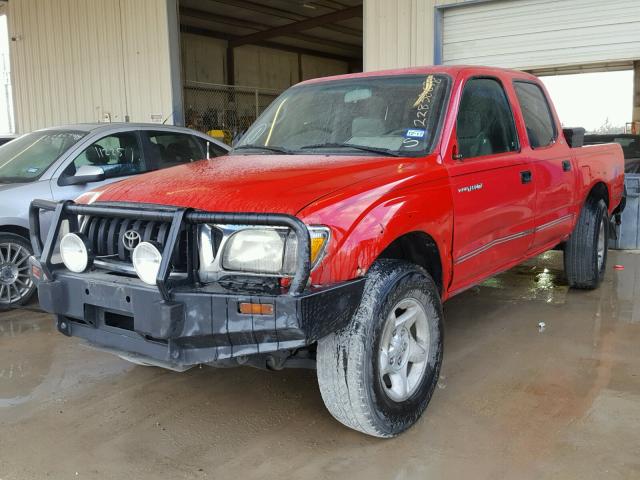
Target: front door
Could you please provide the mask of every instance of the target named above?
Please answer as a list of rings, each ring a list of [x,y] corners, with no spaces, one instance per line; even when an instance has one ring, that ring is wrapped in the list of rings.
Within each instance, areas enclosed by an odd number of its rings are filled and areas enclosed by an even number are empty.
[[[91,144],[65,166],[58,178],[52,179],[51,187],[54,200],[72,200],[85,192],[102,186],[149,170],[144,158],[137,133],[132,131],[111,134],[101,138]],[[99,167],[105,172],[105,179],[101,181],[75,185],[66,185],[58,180],[64,177],[73,176],[82,166],[92,166]]]
[[[471,78],[465,84],[457,117],[455,158],[450,160],[449,167],[454,205],[453,257],[454,271],[451,289],[454,293],[475,284],[519,259],[527,252],[531,244],[534,222],[535,186],[531,164],[519,151],[520,147],[513,114],[507,95],[501,82],[495,78]]]

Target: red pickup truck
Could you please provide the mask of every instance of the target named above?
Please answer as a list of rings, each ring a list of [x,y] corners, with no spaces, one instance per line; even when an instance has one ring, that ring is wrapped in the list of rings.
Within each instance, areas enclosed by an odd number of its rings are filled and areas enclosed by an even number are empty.
[[[442,301],[550,248],[564,249],[566,275],[572,288],[597,288],[605,272],[610,221],[624,207],[623,156],[619,145],[582,146],[582,129],[563,130],[541,81],[523,72],[477,67],[428,67],[349,75],[306,81],[287,90],[258,118],[229,156],[189,164],[113,184],[69,202],[34,201],[31,209],[32,243],[36,253],[30,264],[43,309],[56,314],[58,330],[137,363],[181,370],[200,364],[216,366],[247,365],[271,369],[293,366],[316,368],[321,394],[330,413],[343,424],[371,435],[390,438],[416,423],[434,393],[443,357]],[[39,212],[53,210],[53,225],[43,245],[40,239]]]

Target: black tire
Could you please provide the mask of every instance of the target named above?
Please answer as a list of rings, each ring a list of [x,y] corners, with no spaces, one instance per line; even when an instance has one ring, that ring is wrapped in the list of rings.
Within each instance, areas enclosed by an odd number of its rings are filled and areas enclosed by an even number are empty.
[[[28,257],[32,255],[31,243],[23,237],[19,235],[10,233],[0,233],[0,309],[13,308],[28,303],[32,298],[36,290],[36,287],[29,277],[28,264]],[[14,279],[15,275],[19,275],[18,277]]]
[[[569,286],[578,289],[595,289],[602,281],[606,272],[607,250],[609,238],[609,222],[607,206],[603,200],[590,198],[586,201],[574,230],[565,246],[564,257],[564,266]]]
[[[429,403],[438,381],[443,351],[442,307],[439,293],[430,275],[422,268],[404,261],[383,259],[376,262],[368,272],[362,302],[347,328],[319,340],[317,352],[317,374],[322,398],[329,412],[344,425],[369,435],[380,437],[394,437],[415,424]],[[422,316],[421,324],[428,325],[428,338],[423,345],[430,347],[423,352],[425,361],[418,370],[412,389],[407,388],[405,394],[410,395],[405,400],[395,401],[389,397],[389,387],[380,371],[380,360],[381,341],[389,320],[398,311],[397,306],[406,301],[424,309],[426,324]],[[396,339],[396,323],[394,319],[392,339]],[[407,371],[412,372],[416,364],[411,364]],[[405,352],[398,349],[396,353],[402,356]]]

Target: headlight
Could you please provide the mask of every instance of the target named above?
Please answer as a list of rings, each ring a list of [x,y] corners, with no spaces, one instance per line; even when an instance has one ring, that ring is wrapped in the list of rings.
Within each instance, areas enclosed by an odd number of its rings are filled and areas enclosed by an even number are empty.
[[[264,228],[248,228],[234,233],[228,240],[222,253],[222,268],[231,271],[272,274],[291,274],[295,273],[297,253],[297,237],[286,229]],[[329,236],[329,230],[324,227],[309,227],[311,242],[311,258],[312,268],[319,261],[326,246]]]
[[[132,262],[135,270],[139,278],[144,282],[150,285],[155,285],[162,258],[162,256],[158,248],[153,244],[149,242],[141,242],[134,250],[132,256]]]
[[[231,236],[223,253],[222,266],[226,270],[261,273],[277,273],[282,270],[286,237],[280,232],[274,229],[247,229],[239,231]]]
[[[83,272],[90,267],[93,260],[93,255],[88,241],[84,235],[80,233],[67,233],[60,242],[60,254],[64,264],[68,270],[77,273]]]

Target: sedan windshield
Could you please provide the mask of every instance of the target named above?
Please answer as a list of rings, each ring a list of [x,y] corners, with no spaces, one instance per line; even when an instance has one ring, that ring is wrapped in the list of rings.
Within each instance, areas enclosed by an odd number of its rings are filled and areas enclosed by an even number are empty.
[[[250,128],[235,148],[239,153],[328,153],[384,155],[397,156],[416,156],[430,153],[436,141],[449,88],[449,77],[435,74],[375,77],[363,77],[309,84],[292,87],[275,100]]]
[[[33,181],[39,177],[67,150],[85,136],[87,132],[64,130],[53,131],[49,130],[30,133],[22,136],[0,147],[0,183],[17,183]]]

